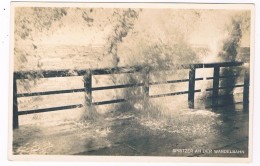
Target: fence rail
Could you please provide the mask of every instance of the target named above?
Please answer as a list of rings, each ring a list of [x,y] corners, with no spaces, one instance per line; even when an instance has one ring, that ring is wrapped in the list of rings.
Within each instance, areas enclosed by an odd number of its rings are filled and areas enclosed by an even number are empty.
[[[18,98],[35,96],[48,95],[61,94],[79,92],[86,92],[86,101],[87,105],[100,105],[117,103],[122,102],[126,102],[126,99],[118,99],[105,101],[93,102],[92,99],[92,92],[97,91],[111,89],[125,88],[134,87],[143,87],[144,91],[144,97],[149,98],[153,98],[171,96],[177,95],[188,94],[188,102],[189,108],[194,108],[194,97],[196,92],[201,92],[201,89],[195,89],[196,81],[204,80],[201,78],[196,78],[196,69],[205,68],[213,68],[213,77],[206,77],[206,80],[213,80],[213,87],[205,90],[208,91],[212,91],[212,106],[214,107],[218,106],[219,90],[227,88],[229,87],[219,87],[220,79],[223,78],[237,77],[241,76],[237,74],[220,76],[220,67],[238,67],[243,65],[243,62],[224,62],[220,63],[188,64],[180,65],[175,65],[164,69],[167,70],[176,70],[189,69],[189,79],[170,80],[155,82],[151,82],[149,76],[150,72],[157,71],[156,69],[144,66],[123,67],[111,68],[100,69],[82,70],[62,70],[30,71],[26,71],[14,72],[13,77],[13,127],[14,129],[19,127],[19,115],[25,115],[29,114],[56,111],[67,109],[78,108],[83,107],[83,105],[79,104],[56,107],[39,109],[22,111],[18,111]],[[84,88],[76,89],[63,90],[53,91],[39,92],[27,93],[17,93],[17,80],[24,79],[42,78],[63,77],[71,77],[74,76],[83,76],[84,84]],[[144,76],[144,80],[143,83],[118,85],[98,87],[92,87],[92,76],[95,75],[123,74],[126,73],[136,73],[138,72],[142,72]],[[149,95],[149,87],[153,85],[176,83],[180,83],[183,82],[188,82],[188,90],[179,92],[170,93],[154,95]],[[249,68],[244,66],[245,74],[243,75],[244,79],[244,84],[234,85],[233,88],[238,87],[243,87],[243,101],[242,101],[244,109],[248,108],[249,98]]]

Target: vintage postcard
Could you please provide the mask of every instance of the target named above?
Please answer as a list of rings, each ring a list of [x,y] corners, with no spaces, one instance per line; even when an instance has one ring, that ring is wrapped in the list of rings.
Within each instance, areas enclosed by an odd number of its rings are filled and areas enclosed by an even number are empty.
[[[161,161],[184,162],[250,162],[252,155],[252,108],[254,44],[254,4],[191,4],[169,3],[47,3],[13,2],[11,17],[11,60],[10,65],[9,160],[55,160],[100,161]]]

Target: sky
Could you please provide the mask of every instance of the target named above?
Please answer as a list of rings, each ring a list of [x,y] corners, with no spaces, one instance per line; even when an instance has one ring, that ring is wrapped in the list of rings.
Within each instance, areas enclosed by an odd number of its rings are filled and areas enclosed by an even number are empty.
[[[238,13],[237,11],[228,10],[192,10],[180,11],[172,9],[165,10],[151,9],[145,9],[139,13],[139,18],[135,22],[135,29],[133,30],[143,31],[150,34],[168,37],[168,33],[175,32],[170,30],[172,25],[172,29],[180,30],[185,36],[191,44],[198,45],[208,45],[212,48],[217,47],[215,45],[224,37],[225,29],[231,19],[231,17]],[[81,17],[81,13],[76,9],[68,9],[68,14],[61,19],[62,24],[59,28],[54,22],[52,28],[47,35],[36,32],[34,35],[34,40],[40,44],[64,45],[87,45],[91,44],[96,45],[104,45],[113,27],[113,24],[101,23],[102,29],[96,25],[89,27]],[[97,14],[107,12],[102,9],[97,9],[97,12],[93,16],[95,21],[101,19],[108,19],[111,15],[111,10],[107,15]],[[243,46],[249,46],[248,35],[243,38],[242,43]],[[199,15],[199,18],[194,18],[196,14]],[[111,9],[104,9],[107,10]]]
[[[22,8],[17,11],[17,19],[22,13],[22,17],[29,19],[32,24],[28,27],[32,29],[30,33],[31,37],[24,39],[20,39],[15,42],[15,47],[18,51],[15,58],[19,58],[23,53],[27,58],[27,62],[16,61],[16,65],[26,69],[37,68],[43,64],[46,68],[61,65],[60,58],[66,58],[62,61],[72,61],[69,66],[65,64],[60,68],[69,67],[82,66],[78,62],[85,64],[87,63],[91,66],[99,67],[97,60],[106,61],[106,65],[100,67],[110,67],[108,62],[113,61],[113,57],[104,57],[105,50],[100,54],[91,54],[89,48],[93,47],[108,48],[113,41],[112,37],[117,35],[116,27],[120,24],[120,19],[122,19],[122,15],[114,15],[115,12],[122,13],[122,9],[106,8],[66,8],[67,14],[55,21],[52,21],[49,28],[43,28],[40,30],[34,27],[34,24],[40,22],[41,24],[48,23],[48,18],[52,18],[52,13],[41,13],[43,16],[39,18],[32,14],[32,8],[24,10]],[[180,9],[154,9],[146,8],[144,9],[135,9],[139,14],[137,18],[134,22],[133,28],[129,30],[128,34],[120,41],[116,43],[118,57],[120,56],[120,66],[135,65],[140,61],[146,61],[144,53],[149,53],[150,46],[157,44],[165,44],[175,49],[181,48],[178,54],[182,54],[182,59],[189,58],[183,56],[189,56],[189,51],[184,47],[180,47],[176,48],[175,45],[186,45],[190,47],[202,47],[210,50],[200,61],[207,61],[212,62],[216,60],[219,52],[221,51],[223,42],[228,36],[228,26],[230,26],[232,18],[244,13],[244,11],[238,10]],[[244,31],[242,37],[241,46],[248,47],[250,42],[249,31]],[[86,46],[86,50],[74,49],[78,46]],[[84,18],[86,18],[93,21],[87,22]],[[71,57],[72,54],[76,54],[78,57]],[[82,62],[80,59],[86,59]],[[87,58],[83,57],[87,54]]]

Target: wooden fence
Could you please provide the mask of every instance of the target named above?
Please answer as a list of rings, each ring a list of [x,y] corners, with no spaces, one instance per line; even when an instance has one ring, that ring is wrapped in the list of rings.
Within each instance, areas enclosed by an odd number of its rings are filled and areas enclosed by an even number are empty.
[[[19,116],[22,115],[47,112],[54,111],[83,107],[83,104],[78,104],[47,108],[22,111],[18,111],[18,98],[23,97],[49,95],[69,93],[80,92],[86,92],[86,101],[89,106],[109,104],[122,102],[126,102],[126,99],[118,99],[105,101],[95,102],[92,101],[92,92],[96,91],[112,89],[134,87],[143,87],[144,96],[149,98],[153,98],[171,96],[177,95],[188,94],[188,102],[189,108],[194,108],[194,97],[196,92],[201,92],[201,89],[195,89],[195,85],[196,81],[203,80],[203,78],[196,78],[196,69],[203,68],[213,68],[214,72],[212,77],[207,77],[206,80],[213,80],[213,87],[205,90],[208,91],[212,91],[212,107],[217,107],[219,102],[218,103],[219,95],[219,90],[227,88],[228,87],[219,87],[220,78],[237,77],[240,75],[225,75],[227,76],[220,75],[220,67],[230,67],[241,66],[245,63],[241,62],[225,62],[221,63],[209,63],[199,64],[177,65],[165,70],[176,70],[189,69],[189,79],[172,80],[159,82],[151,82],[148,74],[156,69],[141,66],[127,67],[123,67],[102,69],[80,70],[62,70],[30,71],[26,71],[14,72],[13,79],[13,127],[14,129],[19,127]],[[40,78],[63,77],[69,77],[72,76],[83,76],[84,80],[84,88],[78,89],[74,89],[54,91],[50,91],[30,93],[17,93],[17,80],[24,79]],[[124,74],[122,73],[136,73],[141,71],[145,77],[143,83],[118,85],[98,87],[92,87],[92,76],[95,75]],[[152,85],[177,83],[182,82],[188,82],[188,90],[178,92],[154,95],[149,95],[149,87]],[[248,107],[249,99],[249,71],[248,67],[243,68],[245,71],[243,76],[244,78],[244,83],[241,85],[234,85],[234,87],[243,87],[243,101],[242,101],[244,108]]]

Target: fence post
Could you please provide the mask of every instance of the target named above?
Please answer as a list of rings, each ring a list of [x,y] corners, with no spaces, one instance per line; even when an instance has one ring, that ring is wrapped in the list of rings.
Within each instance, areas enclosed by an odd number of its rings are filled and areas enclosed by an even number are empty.
[[[17,76],[14,72],[13,77],[13,129],[15,129],[19,128],[19,124],[18,113],[18,108],[17,93],[17,81],[16,83],[17,79]]]
[[[219,77],[220,67],[218,66],[214,66],[213,81],[213,88],[212,101],[212,105],[213,107],[218,105],[218,99],[219,93],[218,95],[219,89]]]
[[[243,94],[243,109],[244,111],[248,111],[249,107],[249,92],[250,78],[249,67],[245,67],[244,77],[244,81]]]
[[[192,66],[190,69],[189,74],[189,82],[188,97],[188,102],[189,108],[194,109],[194,99],[195,83],[195,67]]]
[[[91,106],[92,104],[92,74],[90,70],[89,71],[88,70],[84,76],[84,82],[85,94],[85,98],[86,104],[87,106]]]
[[[148,68],[144,68],[143,74],[144,76],[144,85],[143,87],[144,89],[143,88],[144,92],[143,96],[144,94],[143,103],[143,107],[144,111],[146,109],[149,98],[149,70]]]

